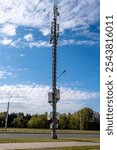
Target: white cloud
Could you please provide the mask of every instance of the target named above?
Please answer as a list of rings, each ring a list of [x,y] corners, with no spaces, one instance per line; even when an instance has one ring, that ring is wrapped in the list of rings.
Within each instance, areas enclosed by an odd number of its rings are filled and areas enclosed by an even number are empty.
[[[6,103],[7,104],[9,98],[12,94],[12,97],[10,107],[10,111],[20,112],[21,111],[27,113],[41,113],[51,111],[51,107],[48,102],[48,92],[52,90],[51,89],[49,86],[42,85],[37,85],[35,84],[31,85],[6,85],[0,86],[0,104],[1,102],[0,109],[4,111],[3,105]],[[69,88],[64,88],[62,87],[60,88],[61,92],[61,98],[57,105],[58,107],[58,111],[61,112],[73,112],[78,110],[78,108],[85,104],[85,101],[90,100],[94,100],[99,98],[99,93],[97,92],[90,92],[78,90],[74,90]],[[15,104],[15,108],[14,106]]]
[[[7,77],[12,75],[12,73],[11,72],[7,72],[2,70],[0,70],[0,79],[4,79],[7,78]]]
[[[4,71],[0,71],[0,79],[4,77],[5,72]]]
[[[33,39],[33,35],[30,33],[26,35],[25,34],[24,39],[27,41],[32,41]]]
[[[9,44],[13,47],[17,47],[18,49],[20,43],[21,46],[19,47],[23,47],[24,45],[25,44],[21,42],[21,38],[18,39],[13,41]]]
[[[3,34],[5,39],[1,40],[0,39],[0,44],[13,46],[14,47],[22,47],[22,48],[26,46],[33,47],[50,47],[50,44],[46,41],[37,41],[35,38],[35,41],[32,33],[27,33],[24,37],[20,37],[23,35],[18,33],[21,31],[17,29],[20,27],[20,26],[34,28],[38,29],[43,35],[43,36],[47,36],[50,32],[50,26],[53,16],[53,6],[54,0],[34,0],[36,1],[28,0],[24,0],[20,1],[14,0],[0,0],[0,33],[3,38]],[[84,36],[93,39],[90,41],[76,41],[69,39],[69,42],[66,40],[63,41],[63,45],[68,45],[72,44],[83,45],[83,44],[92,46],[96,44],[96,41],[99,41],[99,35],[95,33],[91,33],[87,30],[90,26],[90,25],[94,24],[99,21],[99,16],[100,18],[99,11],[100,11],[99,6],[100,1],[98,0],[82,0],[84,1],[76,0],[59,0],[58,3],[57,1],[60,14],[58,18],[58,22],[60,23],[60,29],[61,35],[66,29],[70,29],[72,31],[76,31],[76,32],[75,36],[79,35],[83,35]],[[13,39],[8,39],[7,35],[8,36],[15,36],[18,34],[18,37]],[[81,32],[80,30],[82,30],[82,34]],[[94,37],[94,39],[91,38]]]
[[[0,33],[10,36],[15,36],[16,34],[16,26],[12,24],[4,24],[0,29]]]
[[[0,24],[5,24],[8,22],[11,24],[19,26],[23,26],[36,27],[45,35],[49,34],[49,32],[48,28],[50,27],[50,23],[52,19],[53,15],[52,9],[53,7],[53,0],[34,0],[36,1],[28,0],[17,1],[15,0],[1,0],[0,3]],[[59,10],[60,14],[59,21],[61,25],[60,26],[60,30],[63,31],[66,29],[71,29],[80,25],[87,26],[87,24],[92,24],[99,20],[99,0],[82,0],[84,1],[76,0],[60,0],[58,3]]]
[[[69,29],[71,29],[78,26],[87,26],[88,24],[92,24],[98,20],[99,20],[99,0],[85,0],[81,1],[75,0],[72,1],[68,0],[60,0],[59,3],[60,11],[60,15],[61,13],[60,18],[61,26],[62,30]]]
[[[39,40],[41,41],[33,42],[28,43],[29,47],[32,47],[30,48],[35,47],[50,47],[51,45],[50,46],[49,41],[45,41]]]
[[[3,24],[8,22],[14,24],[18,26],[23,26],[38,27],[39,29],[48,25],[46,24],[49,23],[50,18],[49,20],[50,15],[49,14],[52,9],[52,1],[44,0],[45,1],[37,0],[34,1],[30,0],[24,0],[20,1],[12,0],[1,0],[0,3],[0,23]]]
[[[12,39],[6,38],[2,39],[4,40],[0,40],[0,44],[5,45],[10,45],[12,43]]]
[[[50,28],[43,28],[39,30],[44,34],[42,35],[47,36],[50,32]]]
[[[78,40],[70,39],[68,40],[62,40],[64,41],[59,43],[62,45],[85,45],[89,46],[96,45],[98,41],[86,40]]]
[[[20,57],[24,57],[25,55],[24,54],[20,54]]]
[[[97,41],[95,40],[99,41],[100,35],[99,37],[99,33],[91,31],[93,32],[91,32],[87,29],[83,29],[79,30],[77,27],[76,31],[77,30],[76,34],[77,36],[81,35],[79,36],[89,37],[87,38]],[[73,30],[74,30],[74,29],[73,28]]]
[[[24,36],[24,39],[28,42],[25,42],[20,38],[16,40],[12,40],[11,38],[4,38],[0,40],[0,44],[3,45],[10,45],[10,46],[19,48],[20,46],[20,48],[27,47],[27,46],[31,48],[36,47],[51,47],[51,43],[50,45],[49,41],[43,41],[41,40],[37,41],[33,41],[33,36],[30,35],[32,34],[27,34],[29,35]],[[24,56],[22,53],[20,56]]]

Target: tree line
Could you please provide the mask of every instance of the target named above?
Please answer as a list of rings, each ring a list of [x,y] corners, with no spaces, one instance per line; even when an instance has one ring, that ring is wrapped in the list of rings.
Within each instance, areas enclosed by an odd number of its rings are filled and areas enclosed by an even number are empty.
[[[72,113],[68,113],[59,114],[58,121],[58,128],[61,129],[70,129],[87,130],[100,130],[100,117],[99,113],[94,111],[91,109],[87,107],[84,108],[76,112]],[[29,114],[25,114],[20,112],[21,113],[14,113],[8,114],[8,127],[17,128],[38,128],[49,129],[50,127],[51,120],[48,120],[48,113],[42,114],[37,114],[33,115]],[[1,112],[0,115],[0,127],[5,127],[5,124],[6,112]]]

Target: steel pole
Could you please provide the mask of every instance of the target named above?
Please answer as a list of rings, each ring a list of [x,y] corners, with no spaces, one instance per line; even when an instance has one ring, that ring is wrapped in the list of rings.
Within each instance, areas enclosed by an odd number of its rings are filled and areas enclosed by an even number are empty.
[[[55,5],[54,8],[54,39],[53,43],[52,58],[53,58],[52,63],[52,86],[53,100],[53,106],[52,104],[53,110],[53,111],[52,115],[53,113],[52,118],[52,137],[53,139],[57,139],[56,128],[57,121],[56,116],[56,99],[55,95],[56,91],[56,65],[57,59],[56,61],[57,49],[57,44],[56,39],[57,41],[56,36],[56,23],[57,19],[56,18],[56,14]]]
[[[58,89],[56,89],[56,83],[57,77],[56,79],[57,66],[56,68],[57,64],[57,42],[59,35],[59,24],[57,24],[57,16],[59,16],[58,8],[57,5],[54,5],[54,17],[52,22],[51,23],[51,29],[50,40],[50,44],[52,44],[52,92],[49,92],[48,94],[49,100],[48,98],[50,105],[51,103],[52,109],[52,115],[51,120],[52,118],[51,130],[52,128],[51,132],[52,136],[53,139],[57,139],[56,129],[57,123],[57,119],[56,104],[57,102],[60,98],[60,90]]]
[[[5,122],[5,130],[7,128],[8,120],[9,107],[9,100],[8,102],[7,109]]]

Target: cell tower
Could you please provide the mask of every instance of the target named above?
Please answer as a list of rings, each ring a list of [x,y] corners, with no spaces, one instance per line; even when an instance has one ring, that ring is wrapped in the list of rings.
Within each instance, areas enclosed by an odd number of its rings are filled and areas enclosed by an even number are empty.
[[[57,64],[56,66],[57,58],[56,60],[57,56],[57,46],[59,34],[59,24],[57,24],[57,18],[59,15],[58,9],[57,5],[54,4],[53,10],[54,14],[54,17],[52,22],[51,23],[51,29],[50,40],[50,44],[52,44],[52,92],[49,92],[48,95],[48,102],[51,104],[52,108],[52,113],[51,118],[52,122],[51,126],[52,132],[51,131],[52,137],[53,139],[57,139],[56,129],[57,127],[57,119],[56,104],[60,98],[60,90],[58,89],[56,89],[56,79],[57,81],[56,74],[56,68]]]

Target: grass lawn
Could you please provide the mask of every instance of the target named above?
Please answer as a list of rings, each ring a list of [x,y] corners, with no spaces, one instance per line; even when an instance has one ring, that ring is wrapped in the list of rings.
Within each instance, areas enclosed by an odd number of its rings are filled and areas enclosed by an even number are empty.
[[[81,147],[76,146],[74,147],[70,147],[56,148],[51,148],[37,149],[27,149],[28,150],[99,150],[100,148],[100,146],[79,146]],[[26,149],[25,149],[25,150],[26,150]]]
[[[6,128],[0,128],[0,133],[37,133],[38,135],[38,133],[42,134],[46,133],[50,134],[51,132],[51,130],[49,129],[36,129],[22,128],[10,128],[4,129]],[[72,134],[76,133],[89,134],[100,134],[100,132],[98,131],[91,131],[83,130],[85,131],[75,130],[64,130],[60,129],[60,131],[58,128],[57,133],[63,133],[63,134],[67,133]]]
[[[99,138],[61,138],[57,139],[45,138],[0,138],[0,143],[19,143],[34,142],[67,142],[72,141],[87,142],[99,142]]]

